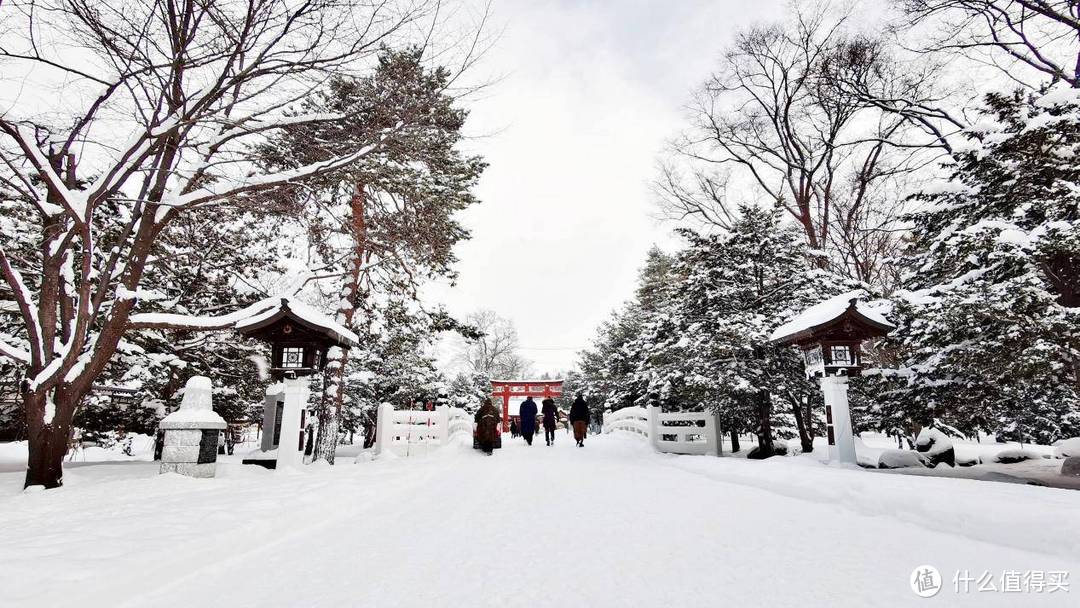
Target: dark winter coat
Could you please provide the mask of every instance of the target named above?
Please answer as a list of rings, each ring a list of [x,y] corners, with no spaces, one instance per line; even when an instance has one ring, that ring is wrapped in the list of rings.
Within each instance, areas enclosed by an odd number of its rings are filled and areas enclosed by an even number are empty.
[[[556,428],[557,412],[555,402],[550,398],[542,401],[543,424],[546,430],[553,430]]]
[[[537,407],[534,401],[530,397],[522,403],[519,410],[520,422],[520,433],[524,435],[532,434],[536,432],[536,425]]]
[[[477,426],[477,430],[476,434],[478,442],[483,446],[489,446],[495,443],[496,429],[500,418],[498,410],[495,406],[489,403],[485,403],[475,414],[475,421]]]
[[[580,395],[571,406],[569,414],[569,420],[572,422],[580,421],[588,423],[589,418],[589,412],[587,403]]]

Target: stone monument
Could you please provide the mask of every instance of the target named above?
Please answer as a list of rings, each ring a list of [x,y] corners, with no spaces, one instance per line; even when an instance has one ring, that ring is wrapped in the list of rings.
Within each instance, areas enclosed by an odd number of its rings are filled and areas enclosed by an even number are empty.
[[[158,427],[164,431],[164,447],[162,451],[160,473],[173,472],[192,477],[207,478],[215,476],[220,432],[227,427],[225,420],[212,409],[212,385],[209,377],[195,376],[188,380],[183,391],[183,398],[179,409],[165,417]]]

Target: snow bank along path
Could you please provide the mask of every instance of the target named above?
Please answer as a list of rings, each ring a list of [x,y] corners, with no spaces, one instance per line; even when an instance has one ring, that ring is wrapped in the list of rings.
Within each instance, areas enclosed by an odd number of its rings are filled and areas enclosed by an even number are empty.
[[[458,444],[421,458],[396,458],[277,474],[254,467],[223,464],[212,481],[157,474],[154,463],[111,463],[72,467],[61,490],[19,494],[20,472],[0,474],[0,606],[228,606],[232,607],[327,606],[428,607],[437,606],[898,606],[909,605],[1074,606],[1080,587],[1067,594],[953,593],[951,577],[958,570],[999,575],[1008,570],[1069,570],[1074,586],[1080,585],[1080,492],[1026,486],[894,475],[830,468],[792,458],[764,462],[653,454],[639,438],[617,435],[590,437],[582,450],[560,433],[554,448],[511,440],[491,458]],[[946,588],[932,601],[916,597],[907,584],[913,568],[933,564],[944,575]]]

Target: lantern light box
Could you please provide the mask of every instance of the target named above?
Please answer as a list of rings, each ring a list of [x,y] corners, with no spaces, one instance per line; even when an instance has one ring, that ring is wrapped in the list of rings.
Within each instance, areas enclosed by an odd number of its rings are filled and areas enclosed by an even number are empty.
[[[271,344],[271,375],[276,379],[281,379],[289,375],[296,377],[310,375],[324,368],[329,347],[337,346],[347,349],[358,344],[357,336],[322,313],[300,302],[282,297],[280,304],[261,314],[238,323],[236,327],[241,334]]]
[[[866,340],[884,336],[894,328],[883,316],[850,293],[831,299],[809,308],[787,323],[780,326],[772,333],[771,341],[776,344],[787,344],[799,346],[803,351],[807,374],[813,377],[858,375],[862,368],[861,344]]]

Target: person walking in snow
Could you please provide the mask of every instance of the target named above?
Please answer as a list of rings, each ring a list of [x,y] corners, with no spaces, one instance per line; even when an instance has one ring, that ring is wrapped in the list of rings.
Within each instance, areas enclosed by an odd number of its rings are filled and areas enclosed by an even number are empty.
[[[512,419],[510,425],[511,438],[515,438],[519,435],[518,430],[519,432],[517,421]]]
[[[588,406],[582,394],[579,393],[577,396],[570,409],[569,418],[574,430],[574,436],[577,443],[578,447],[583,447],[583,442],[586,435],[586,431],[589,418],[589,413]]]
[[[555,438],[555,433],[557,418],[557,411],[555,403],[551,398],[547,398],[542,401],[543,427],[544,425],[546,445],[551,446]]]
[[[499,413],[497,409],[493,404],[490,398],[483,401],[481,406],[475,415],[477,441],[480,449],[490,456],[493,452],[496,436],[496,430],[499,420]]]
[[[519,417],[521,421],[520,432],[528,445],[532,446],[532,441],[536,428],[537,406],[530,396],[521,405],[519,411]]]

